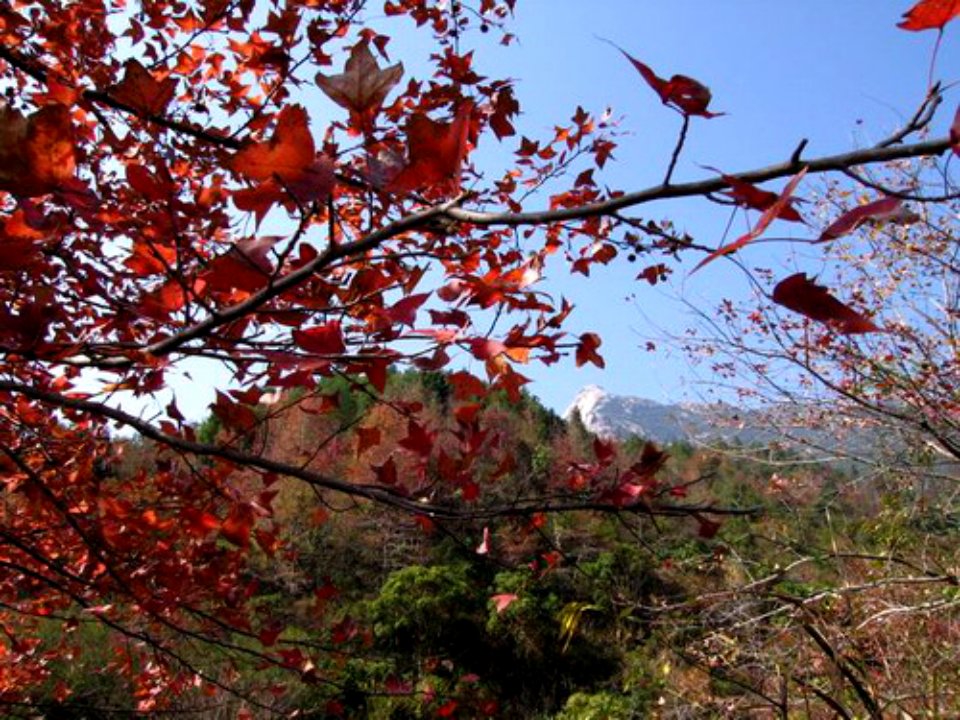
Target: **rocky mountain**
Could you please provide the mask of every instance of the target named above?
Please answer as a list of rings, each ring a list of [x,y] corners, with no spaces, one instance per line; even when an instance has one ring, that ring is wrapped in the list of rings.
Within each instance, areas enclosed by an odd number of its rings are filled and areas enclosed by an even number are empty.
[[[586,428],[599,436],[625,438],[633,435],[662,444],[683,441],[698,443],[722,441],[751,445],[766,444],[784,439],[784,428],[776,429],[771,426],[769,414],[761,415],[755,412],[739,410],[731,406],[698,404],[665,404],[638,397],[614,395],[595,385],[589,385],[580,391],[562,416],[567,420],[577,411]],[[815,441],[810,432],[801,430],[800,434],[810,441]]]
[[[705,418],[697,412],[680,405],[664,404],[642,398],[609,394],[599,386],[592,385],[582,388],[562,416],[567,420],[577,411],[586,428],[592,432],[603,437],[616,437],[623,438],[635,435],[661,443],[668,443],[684,440],[692,440],[701,436],[708,428]]]
[[[720,442],[754,447],[774,445],[813,457],[835,459],[857,457],[870,457],[904,447],[898,433],[844,422],[852,417],[831,414],[828,407],[786,405],[780,408],[768,408],[763,411],[743,409],[721,404],[665,404],[637,397],[614,395],[593,384],[581,390],[562,416],[567,420],[577,411],[586,429],[602,437],[628,438],[633,435],[661,444],[683,441],[708,445]]]

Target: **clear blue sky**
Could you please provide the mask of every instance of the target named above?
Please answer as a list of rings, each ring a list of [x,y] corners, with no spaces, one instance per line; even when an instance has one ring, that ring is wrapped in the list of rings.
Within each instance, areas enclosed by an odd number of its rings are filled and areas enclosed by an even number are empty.
[[[614,162],[602,177],[612,186],[633,191],[661,181],[680,123],[616,50],[597,38],[610,39],[662,75],[687,74],[711,87],[713,109],[729,115],[711,120],[695,119],[674,181],[695,180],[708,174],[697,165],[712,165],[732,172],[786,160],[802,138],[808,138],[807,158],[873,144],[899,126],[923,100],[936,32],[908,33],[895,26],[912,3],[908,0],[804,0],[798,3],[763,0],[596,0],[519,0],[515,28],[520,40],[516,47],[478,52],[479,69],[489,75],[516,77],[524,115],[517,129],[542,135],[544,128],[567,119],[578,104],[596,113],[611,105],[632,135],[622,139]],[[640,348],[648,337],[662,334],[656,326],[678,334],[691,321],[675,297],[680,294],[706,309],[724,297],[743,297],[748,288],[744,277],[720,260],[689,279],[686,275],[699,258],[691,255],[665,290],[634,279],[640,267],[621,262],[594,271],[590,279],[566,276],[555,268],[544,287],[563,294],[577,304],[567,329],[576,332],[595,329],[603,338],[607,369],[573,368],[573,363],[521,369],[535,380],[529,389],[552,408],[562,410],[581,386],[592,382],[615,392],[671,401],[696,398],[703,392],[681,354],[664,350],[652,354]],[[720,243],[730,211],[703,201],[674,201],[642,209],[647,218],[671,218],[704,245]],[[792,246],[775,244],[748,250],[747,260],[769,266],[817,271],[816,257],[798,260]],[[955,81],[960,63],[960,22],[948,25],[934,75],[948,84]],[[947,132],[960,92],[950,90],[934,126],[937,136]],[[776,223],[767,234],[811,236],[803,227]],[[745,230],[742,214],[733,226],[731,239]],[[782,182],[767,185],[779,191]]]
[[[465,38],[463,49],[477,48],[475,70],[492,77],[514,77],[524,113],[517,124],[519,133],[542,136],[557,123],[565,123],[578,105],[596,114],[611,106],[628,132],[600,180],[614,187],[634,191],[660,182],[679,129],[679,116],[665,107],[628,62],[600,37],[611,40],[667,78],[676,73],[690,75],[712,88],[714,110],[729,113],[713,120],[695,119],[674,181],[699,179],[709,174],[698,165],[713,165],[731,173],[787,159],[801,138],[809,138],[808,158],[869,145],[892,131],[915,110],[924,95],[935,32],[910,33],[895,27],[911,0],[804,0],[792,3],[763,0],[519,0],[512,28],[520,40],[506,49],[496,43],[496,33]],[[552,267],[541,289],[568,297],[577,307],[567,326],[574,335],[591,329],[601,334],[607,369],[575,368],[572,360],[546,368],[536,365],[519,369],[535,380],[529,389],[555,410],[563,410],[582,386],[596,383],[616,393],[639,395],[662,401],[694,399],[702,392],[681,354],[665,350],[651,353],[641,349],[648,337],[680,331],[692,321],[676,298],[678,294],[708,310],[724,297],[744,297],[747,281],[721,260],[689,279],[686,275],[699,258],[691,254],[666,288],[633,279],[644,264],[632,265],[620,260],[583,278]],[[668,217],[703,244],[719,245],[730,212],[703,201],[675,201],[642,209],[652,220]],[[201,418],[213,396],[213,372],[194,367],[192,383],[175,385],[181,410],[190,417]],[[790,246],[777,244],[748,249],[747,259],[758,264],[816,271],[815,257],[798,258]],[[423,75],[422,58],[433,50],[385,25],[394,59],[404,61],[408,75]],[[948,84],[956,80],[960,61],[960,21],[948,26],[935,76]],[[487,137],[475,156],[485,165],[502,169],[510,160],[511,141],[501,147]],[[960,94],[951,89],[934,127],[937,135],[946,133]],[[321,134],[325,99],[310,99],[314,133]],[[781,236],[790,231],[805,236],[803,227],[775,225],[768,234]],[[734,237],[745,229],[741,215],[731,229]]]

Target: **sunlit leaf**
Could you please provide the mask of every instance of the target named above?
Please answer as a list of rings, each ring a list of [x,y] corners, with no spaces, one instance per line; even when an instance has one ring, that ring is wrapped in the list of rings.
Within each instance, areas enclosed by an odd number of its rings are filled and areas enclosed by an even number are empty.
[[[904,18],[897,26],[903,29],[913,31],[920,31],[930,29],[942,30],[947,23],[960,14],[960,0],[921,0],[904,14]]]

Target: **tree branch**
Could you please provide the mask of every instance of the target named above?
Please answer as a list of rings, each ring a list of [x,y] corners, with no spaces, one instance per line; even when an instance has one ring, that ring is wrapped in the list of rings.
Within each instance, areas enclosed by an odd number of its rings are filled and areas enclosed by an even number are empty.
[[[721,178],[669,185],[659,185],[606,200],[577,207],[516,213],[505,213],[472,211],[453,206],[442,214],[448,218],[480,226],[512,226],[535,225],[607,215],[626,208],[666,199],[701,196],[728,188],[729,184]],[[949,136],[906,145],[868,148],[797,162],[793,160],[757,169],[729,174],[750,183],[758,183],[793,175],[805,166],[808,170],[808,174],[841,171],[860,165],[914,157],[937,156],[951,148]]]
[[[146,421],[116,408],[78,397],[70,397],[14,382],[0,379],[0,390],[21,395],[59,408],[72,409],[117,422],[135,430],[143,437],[192,455],[218,458],[254,469],[299,479],[313,486],[399,509],[412,514],[451,520],[476,520],[506,517],[527,517],[541,513],[553,514],[580,511],[612,513],[631,512],[653,516],[692,517],[701,514],[720,516],[755,516],[761,513],[760,508],[734,508],[709,505],[681,505],[665,504],[654,506],[641,502],[625,505],[582,499],[547,501],[533,499],[507,504],[465,509],[426,502],[401,495],[391,489],[375,485],[350,483],[301,467],[243,452],[233,448],[210,445],[166,434]]]

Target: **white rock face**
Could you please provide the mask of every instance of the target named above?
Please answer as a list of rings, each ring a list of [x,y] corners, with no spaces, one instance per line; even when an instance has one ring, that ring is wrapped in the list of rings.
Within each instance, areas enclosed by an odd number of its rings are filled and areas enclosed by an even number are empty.
[[[825,418],[817,423],[797,423],[792,418],[803,411],[803,407],[768,408],[764,410],[753,410],[718,404],[665,404],[638,397],[614,395],[595,385],[588,385],[580,391],[562,416],[568,420],[577,410],[586,429],[601,437],[623,439],[634,436],[660,444],[686,441],[693,444],[734,443],[756,447],[774,444],[804,452],[835,451],[854,452],[861,455],[870,454],[877,441],[876,434],[868,430],[840,432]]]
[[[637,397],[612,395],[594,384],[583,388],[574,399],[562,416],[568,420],[574,411],[578,411],[585,428],[602,437],[627,437],[634,435],[660,443],[667,443],[683,440],[693,440],[710,432],[709,424],[701,413],[676,405],[668,405]]]
[[[571,404],[564,412],[562,417],[568,421],[575,411],[579,412],[580,417],[586,428],[592,432],[602,434],[599,428],[603,425],[603,419],[599,412],[601,407],[609,397],[607,392],[601,387],[594,385],[587,385],[579,391]]]

